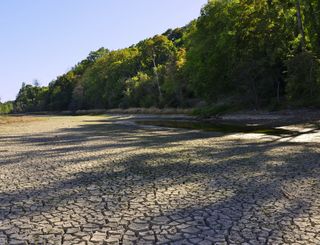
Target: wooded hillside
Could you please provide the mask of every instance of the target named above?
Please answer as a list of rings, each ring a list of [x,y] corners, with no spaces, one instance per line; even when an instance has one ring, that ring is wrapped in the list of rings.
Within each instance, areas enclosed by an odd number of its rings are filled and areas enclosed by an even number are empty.
[[[105,48],[91,52],[86,59],[82,60],[66,73],[59,76],[46,87],[41,87],[36,83],[32,85],[23,84],[14,104],[14,111],[19,112],[76,110],[83,109],[100,109],[138,107],[193,107],[203,104],[210,106],[221,106],[225,108],[262,108],[275,109],[290,106],[320,106],[320,2],[316,0],[263,0],[259,1],[247,0],[215,0],[209,2],[201,11],[201,16],[184,27],[175,29],[142,41],[125,49],[111,51]]]

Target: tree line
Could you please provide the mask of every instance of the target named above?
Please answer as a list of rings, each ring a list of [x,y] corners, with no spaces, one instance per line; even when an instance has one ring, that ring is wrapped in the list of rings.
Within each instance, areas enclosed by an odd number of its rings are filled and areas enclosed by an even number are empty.
[[[14,108],[14,106],[13,102],[8,102],[2,103],[0,100],[0,115],[3,114],[8,114],[12,112]]]
[[[320,2],[316,0],[212,0],[202,8],[200,17],[182,28],[170,29],[164,33],[142,41],[127,48],[111,51],[104,48],[91,52],[88,57],[77,64],[69,71],[58,77],[47,86],[43,87],[36,83],[32,85],[23,84],[14,103],[14,111],[19,112],[79,110],[84,109],[100,109],[138,107],[194,107],[200,105],[215,106],[219,105],[228,108],[265,108],[274,109],[292,106],[320,106]]]

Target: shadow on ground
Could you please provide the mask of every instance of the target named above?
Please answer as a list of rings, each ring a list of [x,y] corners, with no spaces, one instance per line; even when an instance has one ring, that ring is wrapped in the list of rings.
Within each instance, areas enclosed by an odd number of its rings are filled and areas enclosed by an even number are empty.
[[[0,165],[14,168],[22,168],[25,175],[19,176],[21,183],[28,183],[38,179],[40,184],[30,188],[17,188],[13,191],[0,191],[0,204],[7,209],[0,209],[0,216],[5,224],[11,224],[19,230],[19,220],[54,212],[59,216],[58,207],[69,205],[72,210],[80,199],[85,204],[72,211],[84,219],[74,224],[86,233],[86,225],[93,222],[86,216],[100,217],[103,221],[89,235],[106,227],[110,230],[117,228],[119,232],[118,241],[122,242],[127,238],[126,234],[130,230],[137,239],[147,239],[143,232],[149,232],[154,238],[153,242],[190,242],[197,243],[201,241],[214,242],[264,244],[268,243],[300,241],[311,244],[319,241],[320,213],[320,168],[319,145],[315,143],[302,143],[289,141],[303,133],[269,138],[265,136],[255,139],[235,138],[219,133],[160,128],[146,128],[134,125],[116,123],[116,118],[97,121],[88,121],[77,127],[56,129],[58,131],[24,136],[8,136],[0,138],[0,144],[19,145],[26,147],[21,152],[7,153],[4,158],[0,156]],[[128,222],[118,223],[113,229],[107,226],[114,217],[129,218]],[[134,230],[133,224],[149,224],[145,230]],[[95,210],[86,214],[87,208]],[[53,227],[59,226],[49,221]]]

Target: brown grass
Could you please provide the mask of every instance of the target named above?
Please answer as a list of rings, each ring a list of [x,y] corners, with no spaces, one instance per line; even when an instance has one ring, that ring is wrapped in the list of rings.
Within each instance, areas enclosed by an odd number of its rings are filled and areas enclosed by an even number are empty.
[[[0,114],[0,125],[16,123],[25,123],[29,122],[36,121],[40,120],[40,118],[29,116],[1,116]]]
[[[166,108],[162,109],[151,107],[153,108],[138,108],[120,109],[115,109],[107,110],[107,113],[116,114],[156,114],[163,115],[182,114],[189,114],[194,110],[190,109],[172,108]]]
[[[161,109],[153,107],[151,108],[137,108],[119,109],[121,108],[115,109],[108,109],[110,110],[105,109],[83,110],[72,111],[50,112],[46,111],[33,113],[29,113],[32,115],[94,115],[113,114],[145,114],[166,115],[170,115],[181,114],[185,115],[188,114],[192,114],[192,113],[194,109],[192,108],[187,109],[181,108],[165,108]]]

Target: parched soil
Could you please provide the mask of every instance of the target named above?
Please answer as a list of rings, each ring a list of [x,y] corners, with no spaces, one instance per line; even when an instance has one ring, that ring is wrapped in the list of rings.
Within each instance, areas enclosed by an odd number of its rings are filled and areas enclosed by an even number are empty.
[[[318,129],[299,125],[290,127],[298,133],[285,136],[273,136],[260,134],[205,132],[193,130],[153,127],[134,124],[131,116],[89,116],[69,117],[50,117],[30,122],[0,125],[0,244],[278,244],[320,244],[320,133]]]

